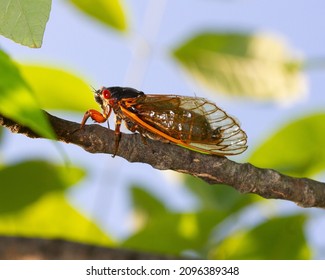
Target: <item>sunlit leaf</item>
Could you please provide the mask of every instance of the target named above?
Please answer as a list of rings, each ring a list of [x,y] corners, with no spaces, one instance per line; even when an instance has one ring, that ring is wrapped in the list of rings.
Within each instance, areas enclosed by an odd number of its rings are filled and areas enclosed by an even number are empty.
[[[49,14],[51,9],[51,0],[0,0],[0,34],[14,41],[23,45],[35,48],[41,47],[46,24],[49,18]]]
[[[40,200],[28,207],[23,211],[12,214],[0,215],[0,235],[6,235],[47,238],[57,238],[79,242],[101,245],[112,245],[113,241],[91,221],[78,212],[67,202],[62,193],[53,193],[42,197]]]
[[[83,112],[92,107],[97,108],[98,106],[94,100],[92,91],[87,83],[80,78],[72,74],[62,70],[43,66],[27,65],[20,65],[20,69],[23,76],[33,90],[42,108],[47,109],[69,110]]]
[[[228,237],[218,244],[210,253],[210,257],[216,259],[300,259],[309,259],[311,256],[311,252],[304,233],[304,225],[307,218],[303,215],[293,215],[295,216],[273,218],[248,231],[240,231]]]
[[[112,0],[108,1],[104,0],[94,0],[90,1],[86,0],[70,0],[71,4],[72,3],[82,11],[87,14],[105,24],[118,30],[122,31],[126,30],[127,26],[125,12],[120,0]]]
[[[34,160],[32,161],[26,161],[0,169],[0,213],[18,211],[41,198],[44,195],[49,192],[58,191],[62,191],[76,183],[84,176],[84,171],[76,167],[68,166],[70,167],[58,166],[45,161],[38,161]]]
[[[17,67],[5,53],[0,50],[0,113],[7,117],[12,119],[23,125],[27,126],[36,132],[48,138],[54,138],[54,134],[48,121],[44,114],[40,109],[29,87],[23,79]]]
[[[303,117],[292,122],[279,129],[275,134],[270,137],[255,150],[249,160],[249,162],[257,166],[267,168],[272,168],[287,174],[290,175],[304,177],[308,177],[316,174],[325,169],[325,150],[324,146],[325,140],[325,113],[320,113]]]
[[[232,95],[243,96],[260,100],[273,100],[283,102],[288,102],[300,98],[306,91],[306,87],[305,78],[301,71],[302,64],[300,60],[294,57],[293,51],[289,49],[281,39],[274,36],[263,34],[227,33],[201,33],[178,47],[173,51],[173,55],[192,76],[195,79],[203,85],[214,91]]]

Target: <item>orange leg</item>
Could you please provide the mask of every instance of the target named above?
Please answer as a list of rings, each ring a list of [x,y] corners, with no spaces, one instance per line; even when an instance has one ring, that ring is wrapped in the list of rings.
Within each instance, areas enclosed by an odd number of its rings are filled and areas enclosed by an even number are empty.
[[[106,121],[108,119],[109,115],[106,115],[99,112],[95,110],[91,109],[85,112],[83,119],[81,123],[81,127],[79,128],[83,128],[86,122],[89,118],[89,117],[93,120],[98,123],[102,123]]]
[[[116,117],[115,130],[115,150],[113,155],[112,156],[112,157],[116,157],[114,156],[116,155],[118,150],[119,144],[121,137],[120,127],[121,125],[122,119],[118,117]]]

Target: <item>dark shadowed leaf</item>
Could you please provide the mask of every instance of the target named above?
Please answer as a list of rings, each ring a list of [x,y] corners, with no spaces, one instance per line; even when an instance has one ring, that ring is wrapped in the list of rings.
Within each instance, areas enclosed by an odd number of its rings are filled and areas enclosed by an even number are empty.
[[[57,166],[51,163],[44,161],[26,161],[0,169],[0,194],[1,192],[0,201],[0,213],[18,211],[41,198],[44,195],[49,192],[58,191],[62,192],[62,191],[76,183],[84,176],[84,171],[76,167],[69,167]]]
[[[44,33],[47,21],[48,21],[51,8],[51,0],[0,0],[0,34],[20,44],[34,48],[38,48],[41,47]]]
[[[54,138],[53,132],[47,119],[44,114],[40,109],[31,90],[22,77],[17,67],[5,53],[0,50],[0,113],[7,117],[12,119],[23,125],[27,126],[36,132],[48,138]]]
[[[187,71],[195,79],[203,85],[216,92],[253,98],[259,100],[270,100],[282,102],[288,102],[300,98],[306,91],[305,78],[301,71],[301,61],[294,57],[293,53],[280,38],[264,34],[226,33],[214,33],[202,33],[192,38],[179,46],[173,51],[173,55],[177,60]]]
[[[257,148],[253,153],[249,160],[249,162],[257,166],[267,168],[272,168],[292,176],[308,177],[316,174],[325,169],[325,149],[324,145],[325,141],[325,113],[320,113],[318,114],[314,114],[297,119],[281,128]]]
[[[291,259],[309,259],[311,256],[311,252],[304,233],[304,225],[307,218],[303,215],[293,215],[295,216],[273,218],[247,231],[239,231],[231,235],[218,244],[210,253],[210,257],[216,259],[272,259],[276,260]]]
[[[112,0],[108,1],[104,0],[94,0],[90,1],[86,0],[70,0],[71,4],[72,3],[82,11],[87,14],[105,24],[109,26],[118,30],[122,31],[126,30],[127,26],[125,12],[122,5],[120,0]]]

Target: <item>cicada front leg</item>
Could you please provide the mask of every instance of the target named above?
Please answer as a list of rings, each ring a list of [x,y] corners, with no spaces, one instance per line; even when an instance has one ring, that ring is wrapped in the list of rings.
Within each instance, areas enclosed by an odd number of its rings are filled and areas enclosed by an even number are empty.
[[[108,119],[109,115],[110,114],[103,114],[98,111],[91,109],[87,111],[86,112],[82,120],[80,128],[83,128],[85,125],[86,121],[90,118],[94,121],[98,123],[102,123],[106,121]]]

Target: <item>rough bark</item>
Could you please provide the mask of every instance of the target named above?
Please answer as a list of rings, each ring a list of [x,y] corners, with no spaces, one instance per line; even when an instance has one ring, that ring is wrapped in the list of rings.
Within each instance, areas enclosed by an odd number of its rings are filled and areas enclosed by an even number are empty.
[[[176,259],[171,256],[167,256],[123,249],[119,248],[108,248],[55,239],[51,240],[38,238],[8,237],[0,237],[0,259],[5,260],[27,260],[25,259],[34,260],[81,260],[85,259],[92,260],[140,260],[155,259],[153,260],[162,259]]]
[[[325,207],[325,184],[321,182],[316,181],[306,178],[296,178],[284,175],[274,170],[258,168],[248,163],[237,163],[230,160],[228,158],[202,154],[185,149],[175,145],[147,139],[146,144],[144,144],[139,134],[122,134],[119,149],[116,155],[122,157],[131,162],[140,162],[149,164],[157,169],[164,170],[168,169],[192,175],[198,177],[211,184],[226,184],[233,187],[241,193],[253,193],[269,199],[279,199],[288,200],[296,203],[302,207]],[[114,131],[110,130],[99,125],[86,125],[83,129],[79,130],[80,124],[55,117],[47,113],[50,123],[51,123],[59,141],[75,144],[81,147],[85,150],[91,153],[101,153],[114,154]],[[0,125],[5,126],[15,133],[20,133],[32,138],[38,138],[39,136],[29,129],[7,118],[0,116]]]

